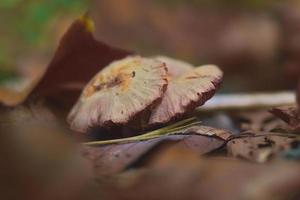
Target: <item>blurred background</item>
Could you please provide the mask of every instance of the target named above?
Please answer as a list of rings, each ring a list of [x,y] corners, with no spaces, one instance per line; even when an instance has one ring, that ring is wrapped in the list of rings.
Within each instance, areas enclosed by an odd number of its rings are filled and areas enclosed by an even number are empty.
[[[295,72],[300,68],[300,2],[296,1],[264,0],[160,0],[149,1],[145,0],[98,0],[94,1],[80,0],[47,0],[43,1],[31,0],[0,0],[0,85],[21,89],[30,80],[39,75],[47,65],[51,58],[61,36],[73,20],[88,10],[94,18],[96,26],[95,36],[100,40],[114,46],[135,51],[144,55],[152,55],[163,54],[185,60],[197,65],[211,63],[219,65],[226,73],[222,92],[251,91],[273,91],[285,89],[293,89],[296,82]]]

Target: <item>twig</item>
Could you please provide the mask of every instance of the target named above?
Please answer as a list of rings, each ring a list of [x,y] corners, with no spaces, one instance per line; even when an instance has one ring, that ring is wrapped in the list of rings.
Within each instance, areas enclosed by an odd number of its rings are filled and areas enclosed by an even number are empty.
[[[280,106],[291,105],[295,105],[296,101],[296,97],[294,92],[286,91],[281,92],[269,93],[252,93],[254,94],[245,93],[231,94],[217,95],[215,96],[203,106],[197,108],[196,111],[213,111],[220,110],[224,111],[229,110],[246,110],[264,108],[268,108]]]

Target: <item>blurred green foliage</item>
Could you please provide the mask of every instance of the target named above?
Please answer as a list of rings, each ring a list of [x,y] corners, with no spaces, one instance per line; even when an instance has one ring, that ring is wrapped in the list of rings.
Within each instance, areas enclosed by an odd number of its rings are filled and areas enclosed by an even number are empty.
[[[51,42],[48,38],[52,36],[46,35],[46,30],[52,20],[57,19],[61,16],[69,14],[79,15],[86,11],[88,3],[84,0],[46,0],[42,1],[36,0],[0,0],[0,24],[1,22],[0,31],[0,81],[9,78],[13,73],[17,58],[32,49],[38,50],[38,47],[44,43]]]

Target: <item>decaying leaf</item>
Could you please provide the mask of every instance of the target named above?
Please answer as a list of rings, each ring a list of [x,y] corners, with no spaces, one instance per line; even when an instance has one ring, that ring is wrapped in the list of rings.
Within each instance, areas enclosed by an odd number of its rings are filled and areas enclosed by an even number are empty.
[[[118,199],[122,198],[133,199],[208,199],[216,200],[223,199],[231,199],[235,200],[244,199],[249,199],[253,200],[260,199],[278,199],[282,200],[288,198],[295,199],[299,198],[300,175],[299,164],[295,163],[286,163],[280,162],[264,165],[221,158],[217,159],[201,158],[182,148],[169,148],[156,153],[156,157],[151,163],[147,163],[148,170],[133,171],[125,173],[121,176],[116,177],[113,182],[108,183],[102,182],[99,177],[100,188],[104,189],[106,199]]]
[[[32,96],[43,96],[58,97],[60,101],[67,98],[71,104],[75,102],[79,95],[81,90],[88,81],[101,69],[113,60],[123,58],[130,54],[130,52],[111,47],[96,40],[93,35],[94,29],[93,21],[88,15],[84,15],[73,23],[62,38],[53,58],[50,63],[42,78],[35,89],[31,93]],[[73,95],[69,96],[68,97],[68,92]]]
[[[84,86],[93,76],[95,74],[106,65],[114,60],[123,58],[131,54],[131,52],[111,47],[103,43],[96,40],[93,35],[94,29],[94,25],[92,19],[86,14],[74,22],[69,28],[62,38],[53,58],[42,76],[33,81],[32,85],[24,91],[16,93],[11,91],[5,91],[1,89],[0,98],[0,103],[9,106],[14,106],[23,103],[29,96],[32,97],[49,97],[59,99],[59,101],[66,101],[71,105],[75,102]]]
[[[300,114],[298,108],[295,106],[283,106],[285,107],[280,107],[271,109],[270,112],[281,119],[289,125],[291,129],[297,132],[299,132],[300,130]]]
[[[197,125],[190,127],[184,130],[183,133],[195,133],[201,135],[207,136],[211,136],[220,138],[224,140],[228,140],[232,135],[229,131],[223,129],[219,129],[207,126]]]
[[[268,112],[269,111],[264,109],[256,110],[258,109],[255,110],[238,112],[234,113],[233,116],[235,118],[239,121],[241,131],[248,131],[257,132],[264,131],[266,132],[275,130],[280,129],[288,129],[283,122]]]
[[[299,136],[290,134],[270,133],[260,133],[251,135],[248,134],[239,136],[239,137],[231,139],[227,144],[227,149],[230,156],[246,159],[251,161],[260,162],[264,162],[268,161],[272,159],[281,157],[283,153],[292,148],[294,143],[299,141]]]
[[[162,97],[164,91],[167,85],[167,70],[164,63],[153,59],[149,59],[137,56],[133,57],[129,57],[112,63],[97,74],[95,76],[88,84],[83,91],[81,96],[69,115],[68,120],[71,125],[71,128],[80,132],[84,132],[91,128],[98,127],[104,127],[108,126],[128,124],[133,117],[146,109]]]
[[[85,157],[89,158],[93,163],[96,171],[98,175],[108,174],[112,174],[120,171],[124,169],[131,164],[144,157],[151,151],[153,151],[159,147],[157,146],[163,142],[171,142],[170,144],[173,146],[181,146],[198,155],[202,155],[206,153],[210,152],[223,146],[225,142],[221,137],[225,138],[231,134],[223,130],[202,126],[193,126],[193,127],[185,129],[173,134],[148,139],[140,141],[138,140],[134,141],[130,141],[130,137],[128,142],[117,143],[113,143],[106,145],[101,145],[97,147],[88,147],[84,148],[83,152]],[[223,136],[228,135],[225,137]]]
[[[150,117],[149,122],[152,125],[165,123],[177,118],[181,117],[185,114],[189,112],[194,110],[198,106],[203,105],[206,101],[212,97],[219,86],[222,80],[223,75],[221,70],[217,66],[211,65],[207,65],[203,66],[197,67],[196,68],[174,78],[171,77],[166,91],[164,95],[160,104],[154,108]]]
[[[87,16],[83,16],[83,17],[74,22],[62,38],[59,46],[43,78],[33,92],[35,94],[50,95],[47,93],[56,92],[58,90],[63,89],[69,85],[74,84],[82,84],[82,86],[88,82],[94,74],[113,60],[127,56],[129,53],[123,50],[115,49],[97,41],[94,37],[93,34],[94,29],[92,20]],[[78,92],[79,95],[80,90]]]
[[[71,199],[77,200],[84,199],[89,195],[90,187],[94,184],[92,180],[93,175],[90,163],[83,159],[78,149],[78,145],[72,140],[66,136],[65,130],[58,126],[55,118],[49,110],[43,106],[34,104],[30,107],[25,106],[21,106],[11,109],[3,108],[0,113],[0,130],[1,136],[0,147],[1,163],[0,170],[4,173],[1,173],[1,184],[5,189],[1,190],[1,198],[8,199],[16,199],[33,200],[42,199],[47,200],[56,199],[60,200]]]

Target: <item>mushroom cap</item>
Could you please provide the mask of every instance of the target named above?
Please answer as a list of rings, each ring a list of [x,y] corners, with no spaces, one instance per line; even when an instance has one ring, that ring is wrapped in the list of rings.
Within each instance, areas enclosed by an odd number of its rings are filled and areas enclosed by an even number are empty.
[[[206,65],[197,67],[179,76],[172,78],[170,78],[168,86],[160,104],[155,107],[152,112],[149,121],[149,125],[152,125],[166,123],[187,113],[193,110],[197,107],[204,104],[205,102],[213,96],[215,92],[218,88],[222,80],[223,74],[221,70],[217,66],[213,65]]]
[[[172,77],[176,77],[181,75],[186,72],[191,70],[194,69],[193,65],[190,64],[186,62],[176,59],[165,56],[160,55],[158,56],[154,56],[153,58],[161,61],[165,63],[168,70],[168,74]]]
[[[136,115],[144,110],[162,97],[168,83],[167,70],[164,63],[155,59],[143,58],[139,56],[132,56],[111,63],[97,74],[94,77],[87,85],[84,89],[78,101],[69,114],[68,119],[72,129],[80,132],[84,132],[93,127],[104,127],[116,125],[125,125]]]

